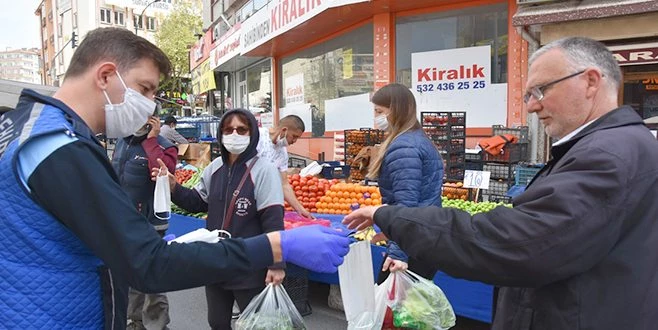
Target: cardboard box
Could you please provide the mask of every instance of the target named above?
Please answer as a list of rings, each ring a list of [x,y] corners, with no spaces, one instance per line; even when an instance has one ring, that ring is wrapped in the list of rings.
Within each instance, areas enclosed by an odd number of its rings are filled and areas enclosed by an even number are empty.
[[[188,144],[184,144],[178,145],[178,159],[183,160],[192,165],[199,167],[204,167],[208,165],[211,161],[210,144],[206,143],[192,143]]]

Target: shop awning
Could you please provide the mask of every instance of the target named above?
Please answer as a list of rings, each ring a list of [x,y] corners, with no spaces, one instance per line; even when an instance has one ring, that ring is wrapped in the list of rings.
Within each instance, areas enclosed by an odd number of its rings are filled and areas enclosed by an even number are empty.
[[[582,0],[580,1],[566,1],[537,5],[530,5],[520,6],[517,12],[513,17],[512,24],[515,26],[525,26],[590,19],[627,15],[640,14],[649,12],[658,11],[658,1],[652,0]]]
[[[247,49],[241,54],[247,56],[276,56],[293,52],[301,47],[326,38],[333,34],[370,19],[375,15],[384,13],[409,12],[435,6],[442,6],[459,8],[461,0],[333,0],[323,2],[332,2],[342,5],[331,6],[289,29],[268,39],[254,48],[249,47],[249,41],[244,45]],[[242,33],[247,34],[246,38],[253,38],[264,31],[268,23],[265,15],[269,16],[271,21],[272,11],[277,9],[265,7],[255,14],[242,24]],[[269,4],[279,3],[273,1]],[[278,14],[275,10],[274,15]]]

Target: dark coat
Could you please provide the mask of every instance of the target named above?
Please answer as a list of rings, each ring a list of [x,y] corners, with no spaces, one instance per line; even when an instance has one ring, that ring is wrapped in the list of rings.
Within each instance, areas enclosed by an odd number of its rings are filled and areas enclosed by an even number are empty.
[[[647,330],[656,328],[658,319],[658,207],[658,143],[632,108],[623,106],[599,118],[567,142],[552,148],[553,157],[532,182],[523,194],[514,199],[514,208],[499,207],[489,212],[473,216],[456,209],[383,207],[375,215],[375,222],[411,256],[437,266],[452,276],[489,283],[501,287],[493,328],[501,330],[530,329],[540,330],[569,329],[615,330],[622,329]]]

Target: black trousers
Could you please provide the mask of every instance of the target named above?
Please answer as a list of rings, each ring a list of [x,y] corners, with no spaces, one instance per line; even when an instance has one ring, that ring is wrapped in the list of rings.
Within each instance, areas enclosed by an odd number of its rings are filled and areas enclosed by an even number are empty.
[[[215,284],[213,285],[205,286],[208,309],[208,321],[212,330],[224,330],[231,329],[232,310],[234,301],[236,301],[241,311],[244,311],[253,298],[259,294],[264,289],[264,285],[261,287],[251,289],[235,290],[224,289],[221,285]]]

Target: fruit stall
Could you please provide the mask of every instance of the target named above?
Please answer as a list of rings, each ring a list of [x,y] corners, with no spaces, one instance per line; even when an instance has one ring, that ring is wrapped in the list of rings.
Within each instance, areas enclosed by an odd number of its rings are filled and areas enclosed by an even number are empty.
[[[378,187],[343,182],[335,179],[331,180],[314,177],[302,177],[298,175],[290,175],[288,179],[297,197],[304,207],[314,213],[315,220],[304,219],[291,211],[290,207],[286,205],[287,211],[284,220],[285,230],[307,225],[320,225],[337,228],[344,228],[341,222],[345,215],[358,208],[373,205],[381,205],[382,201]],[[494,295],[494,287],[483,283],[454,278],[439,271],[432,280],[443,289],[453,306],[456,314],[484,322],[491,323]],[[445,183],[442,198],[443,207],[459,208],[472,214],[488,211],[503,204],[491,202],[475,202],[468,199],[473,193],[468,189],[464,188],[458,183]],[[205,214],[187,214],[182,210],[174,206],[169,231],[178,236],[205,226]],[[176,177],[183,186],[192,187],[199,181],[201,171],[195,172],[182,169],[176,172]],[[379,274],[386,248],[380,244],[372,244],[373,273],[375,278]],[[326,274],[307,272],[308,280],[330,284],[338,284],[338,273]],[[376,228],[355,235],[355,239],[368,240],[375,234]]]

